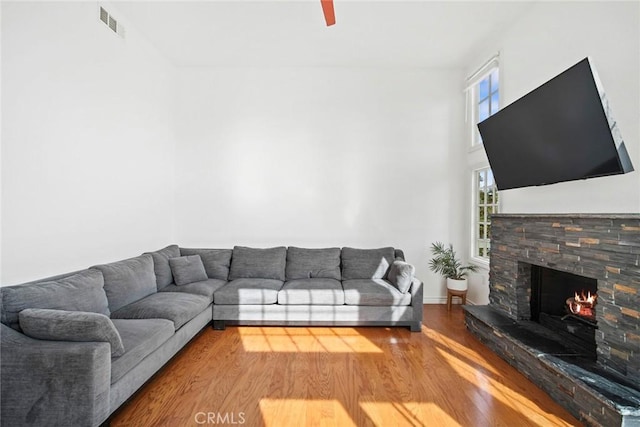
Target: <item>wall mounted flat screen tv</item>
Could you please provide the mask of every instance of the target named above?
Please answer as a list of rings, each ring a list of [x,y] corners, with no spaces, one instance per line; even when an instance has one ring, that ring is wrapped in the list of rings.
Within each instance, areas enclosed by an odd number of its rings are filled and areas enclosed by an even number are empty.
[[[499,190],[541,185],[632,172],[633,167],[616,123],[612,117],[607,98],[590,59],[586,58],[575,65],[477,125]]]

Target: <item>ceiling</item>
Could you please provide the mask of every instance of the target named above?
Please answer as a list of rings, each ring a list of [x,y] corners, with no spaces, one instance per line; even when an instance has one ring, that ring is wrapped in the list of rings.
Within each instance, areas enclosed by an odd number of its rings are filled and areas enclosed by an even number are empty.
[[[420,67],[437,68],[467,66],[467,61],[477,55],[474,51],[484,41],[507,29],[518,16],[523,14],[532,2],[518,1],[388,1],[334,0],[337,24],[331,27],[325,26],[320,0],[272,1],[118,1],[115,6],[127,23],[148,38],[175,66],[298,66],[401,67]]]

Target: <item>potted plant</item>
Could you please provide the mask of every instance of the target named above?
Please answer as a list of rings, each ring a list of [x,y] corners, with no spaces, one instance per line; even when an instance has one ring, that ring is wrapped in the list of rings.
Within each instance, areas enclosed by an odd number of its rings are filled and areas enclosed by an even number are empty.
[[[431,251],[434,256],[429,262],[429,266],[431,270],[441,275],[447,279],[447,288],[452,290],[461,291],[467,290],[467,273],[477,271],[476,265],[469,265],[463,266],[461,262],[457,257],[452,244],[447,247],[441,242],[434,242],[431,247]]]

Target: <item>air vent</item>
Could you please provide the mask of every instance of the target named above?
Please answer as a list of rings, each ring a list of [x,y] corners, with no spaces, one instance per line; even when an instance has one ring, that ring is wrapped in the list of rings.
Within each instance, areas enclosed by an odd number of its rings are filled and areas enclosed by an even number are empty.
[[[109,16],[105,9],[101,7],[99,8],[100,16],[100,20],[104,23],[108,25],[108,20]]]
[[[99,18],[108,28],[121,37],[124,38],[124,28],[120,23],[101,6],[99,8]]]

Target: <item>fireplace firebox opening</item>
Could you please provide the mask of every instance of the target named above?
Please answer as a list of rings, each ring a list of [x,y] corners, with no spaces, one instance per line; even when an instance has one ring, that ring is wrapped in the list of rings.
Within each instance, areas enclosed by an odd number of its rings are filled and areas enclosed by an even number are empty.
[[[539,323],[557,334],[559,338],[568,344],[582,356],[596,361],[596,349],[595,332],[597,328],[596,308],[597,302],[597,279],[590,278],[548,268],[531,265],[531,296],[530,300],[531,320]]]

